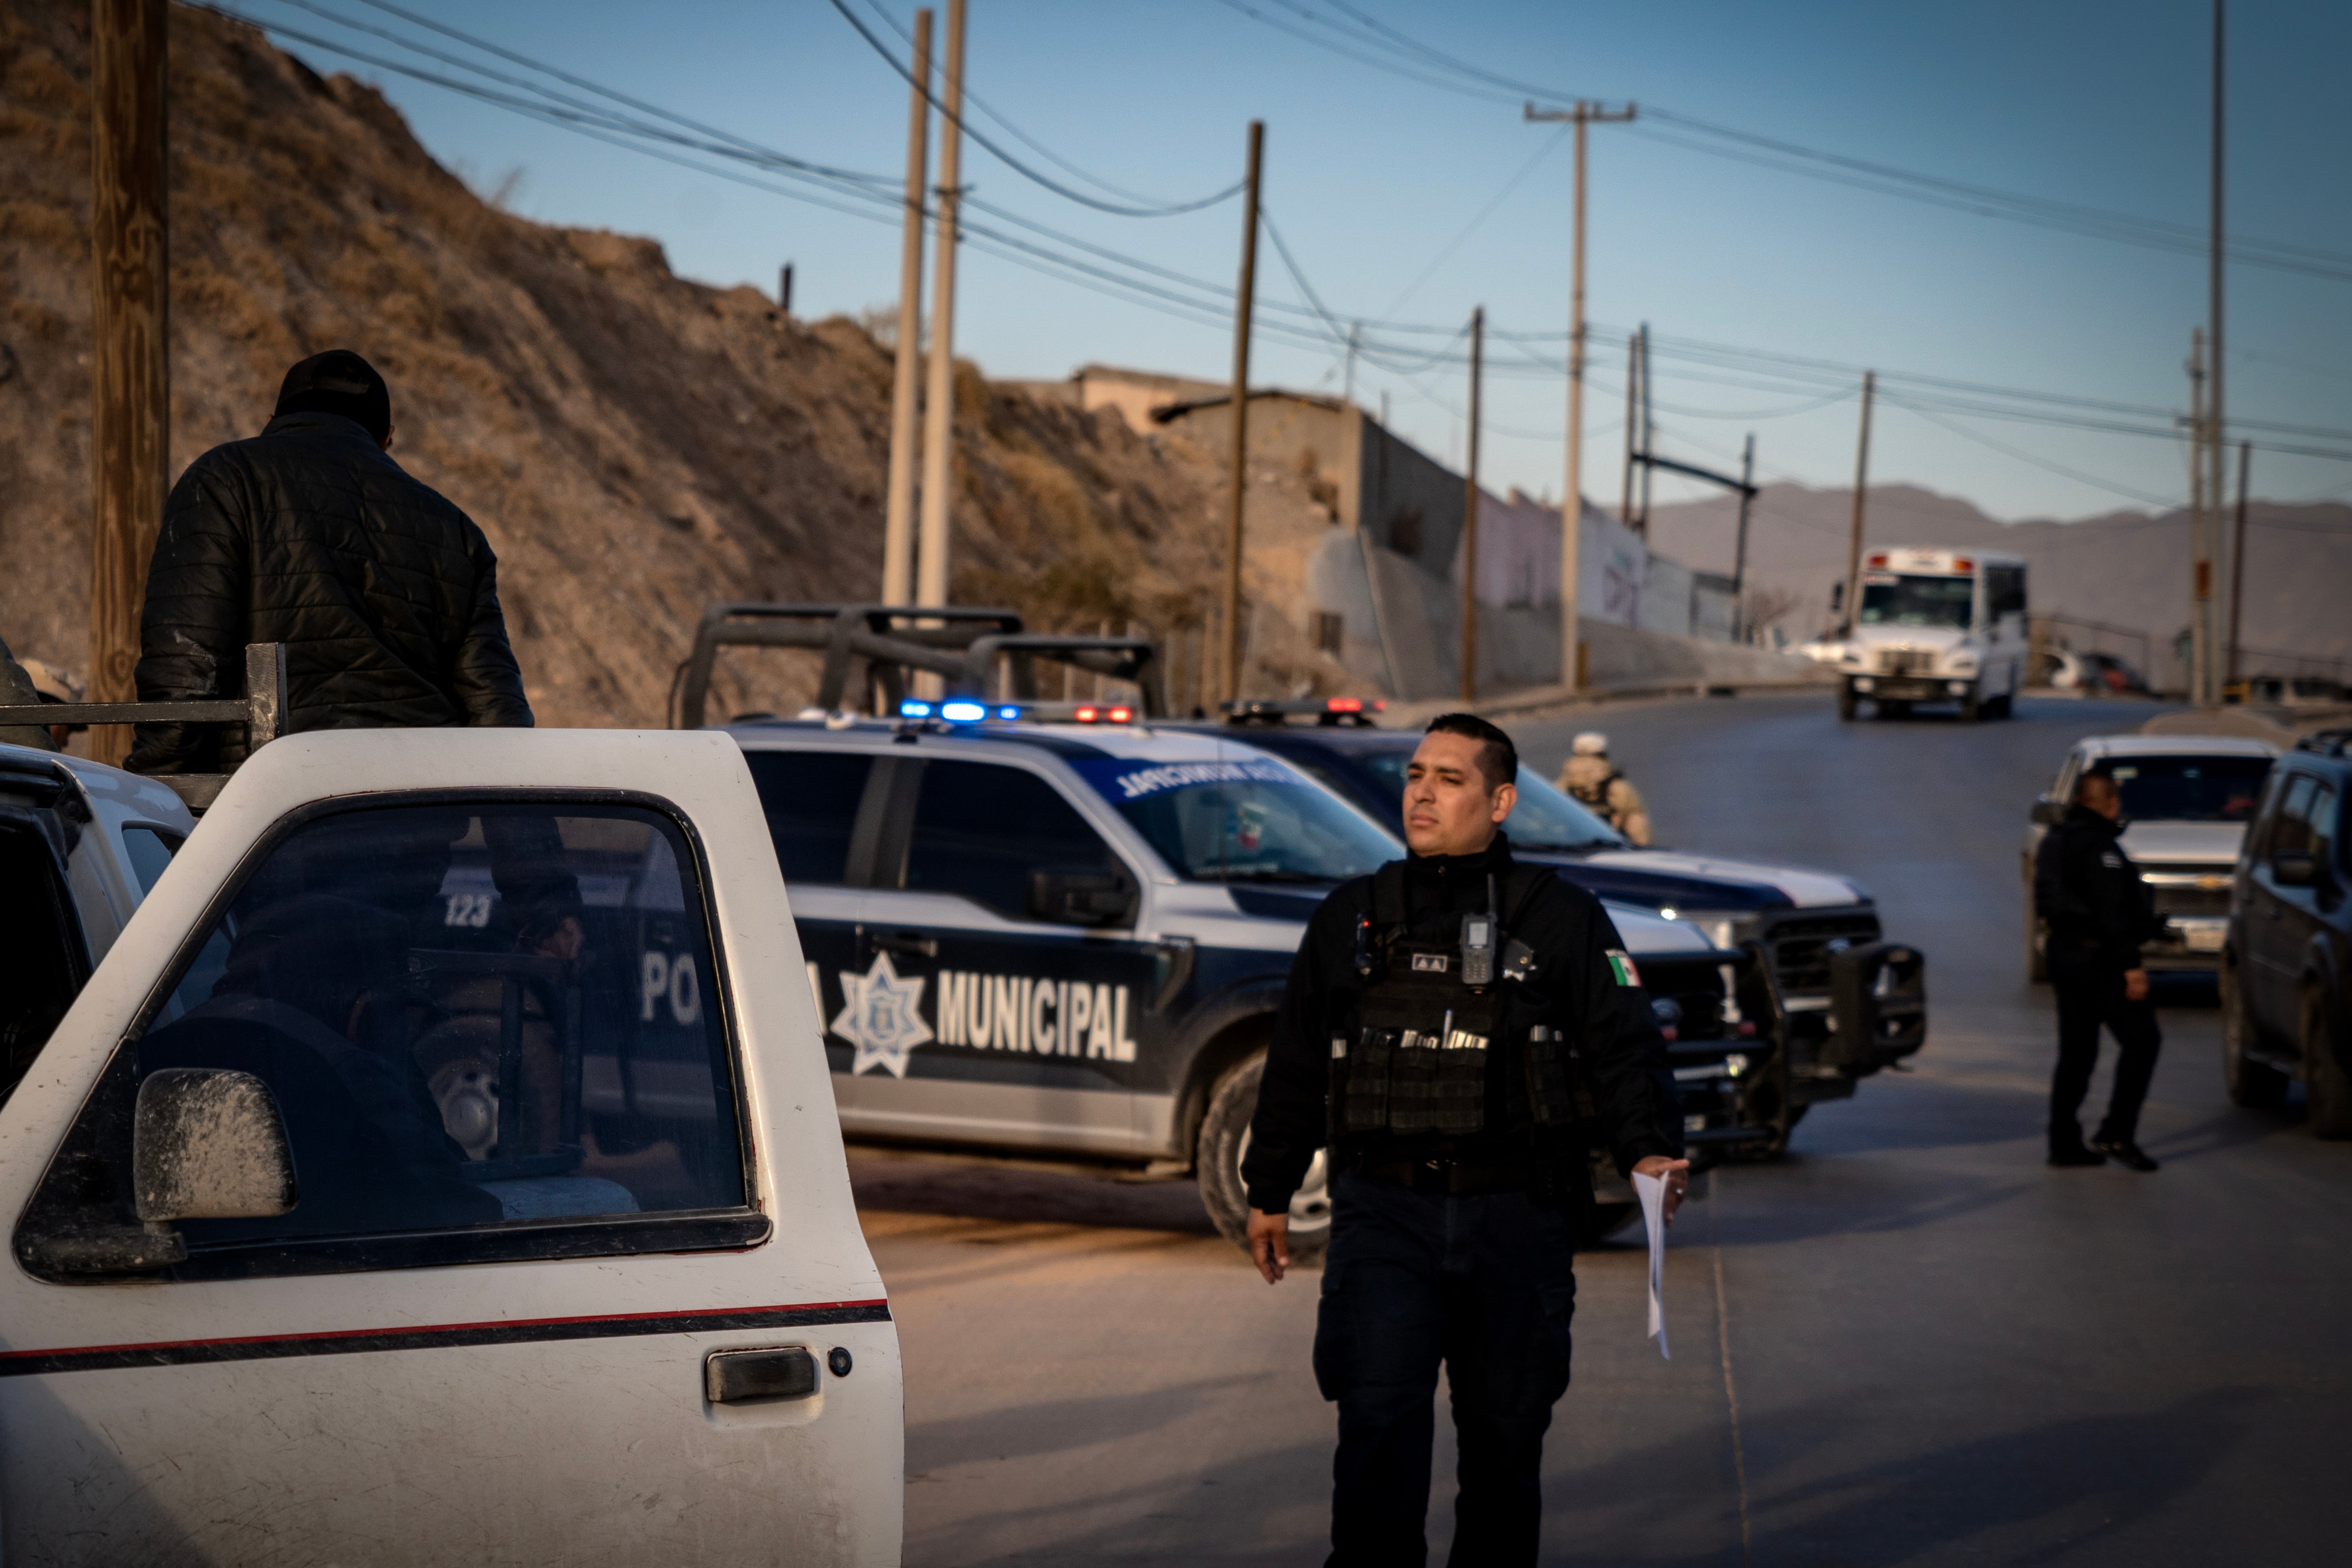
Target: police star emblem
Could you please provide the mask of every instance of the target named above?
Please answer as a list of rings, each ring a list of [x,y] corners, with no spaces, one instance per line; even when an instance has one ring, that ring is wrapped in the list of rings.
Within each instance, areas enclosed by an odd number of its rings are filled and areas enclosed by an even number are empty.
[[[841,977],[845,1004],[832,1024],[832,1032],[855,1046],[854,1076],[881,1066],[901,1079],[906,1076],[911,1049],[936,1037],[920,1014],[919,1004],[926,981],[922,976],[903,979],[897,974],[889,955],[883,952],[864,976],[843,971]]]

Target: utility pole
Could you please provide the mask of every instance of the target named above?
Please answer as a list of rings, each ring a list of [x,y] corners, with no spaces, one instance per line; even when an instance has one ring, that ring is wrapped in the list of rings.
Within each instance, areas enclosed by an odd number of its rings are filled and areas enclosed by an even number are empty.
[[[1245,497],[1247,478],[1247,384],[1253,318],[1264,133],[1263,121],[1252,121],[1247,134],[1244,229],[1235,304],[1232,389],[1231,487],[1223,604],[1224,647],[1222,669],[1224,700],[1237,700],[1241,694],[1243,642],[1241,618]]]
[[[2219,477],[2210,448],[2210,389],[2207,374],[2206,336],[2202,329],[2192,329],[2192,350],[2188,367],[2191,384],[2191,416],[2189,544],[2191,573],[2191,614],[2189,625],[2189,650],[2185,686],[2189,703],[2201,706],[2210,653],[2210,629],[2206,618],[2210,591],[2210,554],[2206,540],[2208,519],[2219,512]]]
[[[961,140],[966,9],[965,0],[949,0],[940,160],[933,266],[934,289],[928,374],[916,604],[928,606],[945,605],[949,600],[954,399],[953,316],[961,170]]]
[[[904,605],[913,601],[913,528],[922,364],[920,293],[927,203],[929,101],[932,11],[925,7],[915,15],[904,195],[899,305],[897,334],[890,451],[887,487],[885,550],[881,599],[885,605]]]
[[[2200,649],[2199,679],[2191,700],[2200,707],[2218,706],[2221,698],[2212,594],[2212,567],[2219,552],[2225,453],[2224,388],[2224,86],[2225,0],[2213,0],[2212,17],[2209,280],[2210,382],[2206,402],[2209,504],[2200,533],[2196,574],[2196,622]]]
[[[1862,563],[1865,524],[1865,501],[1872,413],[1874,397],[1874,372],[1865,372],[1862,396],[1855,485],[1853,498],[1848,570],[1845,583],[1842,637],[1850,637],[1858,623]]]
[[[93,0],[91,20],[92,93],[93,476],[89,700],[101,703],[134,700],[145,574],[167,491],[169,417],[166,135],[166,6],[163,0]],[[90,748],[98,760],[119,764],[131,750],[130,726],[92,726]]]
[[[1653,405],[1651,344],[1648,327],[1645,321],[1640,328],[1641,449],[1643,461],[1641,470],[1640,530],[1646,544],[1648,524],[1651,519],[1653,481],[1654,470],[1654,428]]]
[[[793,263],[787,262],[781,267],[779,299],[780,313],[786,316],[790,314],[793,292],[794,268]]]
[[[1524,120],[1535,122],[1570,121],[1574,132],[1574,196],[1570,359],[1560,583],[1561,683],[1572,690],[1580,687],[1578,608],[1580,593],[1581,493],[1582,402],[1586,345],[1585,309],[1588,127],[1593,123],[1628,122],[1636,117],[1636,107],[1629,101],[1622,111],[1611,111],[1590,100],[1579,100],[1570,110],[1538,111],[1530,102],[1523,107]]]
[[[1621,497],[1620,521],[1630,530],[1633,525],[1633,480],[1635,463],[1637,416],[1641,364],[1641,342],[1639,331],[1628,338],[1628,361],[1626,381],[1626,407],[1623,420],[1624,444],[1623,480]]]
[[[1744,643],[1748,630],[1744,584],[1750,510],[1754,492],[1753,480],[1754,437],[1751,431],[1747,437],[1744,447],[1741,474],[1741,489],[1736,536],[1734,583],[1734,641]]]
[[[1465,703],[1475,701],[1477,642],[1477,534],[1480,495],[1479,486],[1483,344],[1483,307],[1475,308],[1471,321],[1470,382],[1462,562],[1464,574],[1461,595],[1460,696]]]
[[[1344,379],[1343,403],[1352,408],[1356,358],[1358,354],[1361,323],[1358,321],[1350,324],[1346,356],[1346,364]]]
[[[2239,681],[2244,551],[2249,498],[2251,441],[2241,443],[2232,557],[2230,576],[2231,602],[2228,643],[2227,679],[2231,685]]]

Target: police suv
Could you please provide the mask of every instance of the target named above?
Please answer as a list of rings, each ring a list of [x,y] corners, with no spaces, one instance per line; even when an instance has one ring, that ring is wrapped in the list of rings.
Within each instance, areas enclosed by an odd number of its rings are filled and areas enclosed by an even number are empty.
[[[1756,945],[1788,1016],[1786,1124],[1792,1124],[1816,1101],[1851,1097],[1858,1081],[1918,1051],[1927,1037],[1924,958],[1914,946],[1885,941],[1874,900],[1859,885],[1836,875],[1714,856],[1632,846],[1612,828],[1532,770],[1521,767],[1517,807],[1506,826],[1517,858],[1553,865],[1559,875],[1610,902],[1612,911],[1629,906],[1696,927],[1719,950]],[[1406,767],[1420,738],[1409,731],[1371,727],[1364,702],[1351,698],[1235,703],[1222,731],[1286,759],[1367,812],[1391,821],[1401,817]],[[1758,1100],[1755,1112],[1770,1121],[1783,1112]],[[1750,1099],[1772,1092],[1761,1080],[1749,1088]]]
[[[1239,1171],[1272,1025],[1307,919],[1334,886],[1405,853],[1393,833],[1298,769],[1235,736],[1161,726],[1125,704],[1024,705],[907,700],[899,721],[818,718],[731,724],[758,786],[792,898],[845,1132],[852,1137],[1114,1163],[1195,1174],[1210,1215],[1237,1243],[1245,1235],[1246,1205]],[[1620,904],[1610,910],[1668,1030],[1694,1144],[1764,1142],[1776,1133],[1740,1089],[1775,1070],[1780,1018],[1768,984],[1738,980],[1749,955],[1719,950],[1695,928]],[[1293,1247],[1318,1247],[1330,1214],[1319,1158],[1292,1208]],[[1611,1229],[1630,1216],[1630,1193],[1608,1166],[1597,1224]]]

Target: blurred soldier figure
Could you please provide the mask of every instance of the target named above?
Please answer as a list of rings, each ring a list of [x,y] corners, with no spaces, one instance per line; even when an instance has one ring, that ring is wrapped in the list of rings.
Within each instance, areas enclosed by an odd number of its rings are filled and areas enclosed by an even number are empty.
[[[83,702],[82,688],[65,670],[43,660],[28,659],[20,662],[42,703],[66,705]],[[63,751],[71,734],[86,731],[87,725],[51,724],[47,728],[58,750]]]
[[[387,384],[360,354],[338,349],[299,362],[287,373],[272,417],[257,437],[216,447],[193,462],[170,492],[148,578],[136,684],[142,702],[242,696],[246,645],[282,642],[288,652],[289,731],[366,727],[530,726],[533,720],[497,597],[496,560],[480,529],[450,501],[408,474],[389,455],[394,430]],[[227,771],[246,755],[243,726],[140,724],[129,768],[150,774]]]
[[[2160,934],[2167,921],[2154,913],[2150,892],[2119,842],[2122,801],[2113,778],[2095,772],[2081,778],[2065,817],[2047,833],[2037,851],[2034,879],[2035,910],[2048,924],[2048,963],[2058,1007],[2059,1047],[2049,1120],[2049,1163],[2054,1166],[2097,1165],[2109,1157],[2138,1172],[2154,1172],[2159,1166],[2135,1143],[2137,1122],[2155,1067],[2161,1040],[2139,944]],[[2116,1037],[2118,1058],[2110,1105],[2098,1132],[2085,1145],[2077,1117],[2096,1063],[2102,1025]]]
[[[26,668],[16,661],[4,641],[0,641],[0,706],[28,706],[44,700],[35,680]],[[49,727],[32,725],[0,726],[0,742],[48,750],[59,749]]]
[[[1557,784],[1639,847],[1651,843],[1651,826],[1644,803],[1637,789],[1616,770],[1609,758],[1607,737],[1601,732],[1585,732],[1575,736],[1570,756],[1557,781]]]

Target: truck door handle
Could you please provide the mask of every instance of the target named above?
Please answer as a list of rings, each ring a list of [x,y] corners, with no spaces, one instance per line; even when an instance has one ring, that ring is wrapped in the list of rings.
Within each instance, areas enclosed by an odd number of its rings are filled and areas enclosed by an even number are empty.
[[[887,935],[877,934],[871,938],[873,947],[885,952],[936,959],[938,952],[937,941],[909,931]]]
[[[704,1363],[706,1398],[712,1404],[738,1403],[751,1400],[800,1398],[815,1394],[818,1384],[817,1361],[805,1347],[720,1351],[710,1353]]]

